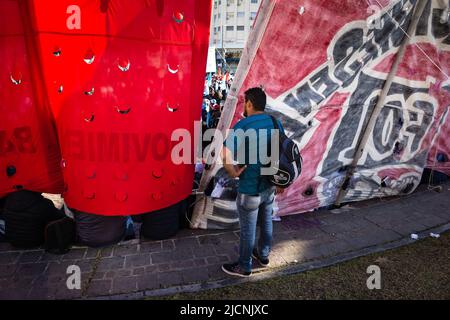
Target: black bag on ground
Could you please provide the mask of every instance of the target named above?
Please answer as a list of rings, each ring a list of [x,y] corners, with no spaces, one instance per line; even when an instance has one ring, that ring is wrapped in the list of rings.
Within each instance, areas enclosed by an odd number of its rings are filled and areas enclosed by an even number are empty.
[[[7,197],[4,209],[5,231],[6,238],[14,247],[26,249],[39,247],[44,244],[45,238],[45,227],[50,222],[64,218],[64,214],[55,207],[52,201],[46,199],[39,193],[23,190],[11,194]]]
[[[186,211],[186,201],[184,200],[178,203],[167,208],[162,209],[158,210],[148,213],[142,215],[142,223],[140,231],[141,237],[152,240],[161,240],[168,239],[176,235],[180,228],[180,214],[184,214]]]
[[[270,116],[272,120],[275,129],[279,130],[279,159],[277,159],[277,163],[272,167],[278,171],[273,175],[268,177],[272,185],[283,188],[287,188],[300,176],[302,168],[302,158],[299,151],[298,147],[295,142],[286,136],[280,129],[276,119],[272,116]]]
[[[75,220],[76,228],[77,241],[79,245],[84,245],[95,248],[104,247],[116,244],[123,240],[126,234],[126,226],[127,218],[124,216],[104,216],[82,212],[74,209],[69,209],[73,212]]]
[[[68,217],[63,217],[63,218],[48,223],[45,228],[45,242],[44,246],[46,251],[55,254],[63,254],[67,253],[70,249],[71,245],[75,242],[76,238],[76,228],[74,220]]]

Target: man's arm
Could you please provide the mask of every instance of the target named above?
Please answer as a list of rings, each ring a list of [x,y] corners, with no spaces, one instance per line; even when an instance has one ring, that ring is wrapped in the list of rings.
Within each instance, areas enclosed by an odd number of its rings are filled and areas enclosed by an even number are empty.
[[[234,178],[239,177],[246,168],[246,166],[239,168],[240,167],[234,165],[233,163],[232,154],[230,150],[226,147],[224,146],[222,150],[222,154],[223,166],[230,177]]]

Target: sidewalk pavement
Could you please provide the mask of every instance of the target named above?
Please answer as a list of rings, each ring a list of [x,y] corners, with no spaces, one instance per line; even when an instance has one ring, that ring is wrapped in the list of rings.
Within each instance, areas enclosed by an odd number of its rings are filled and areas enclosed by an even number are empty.
[[[271,257],[271,267],[257,273],[249,279],[233,278],[221,272],[221,264],[236,261],[238,254],[239,231],[218,231],[182,230],[175,239],[160,241],[147,241],[133,240],[114,246],[101,249],[78,247],[61,256],[49,254],[42,250],[18,251],[6,244],[0,242],[0,299],[140,299],[151,296],[197,291],[304,271],[333,264],[367,254],[384,250],[413,242],[409,234],[418,232],[421,237],[433,232],[440,232],[450,229],[450,183],[442,185],[442,192],[430,191],[423,185],[411,196],[366,201],[352,204],[336,210],[324,210],[282,218],[281,222],[274,222],[274,245]],[[68,278],[67,267],[77,265],[81,268],[82,290],[68,290],[66,283]]]

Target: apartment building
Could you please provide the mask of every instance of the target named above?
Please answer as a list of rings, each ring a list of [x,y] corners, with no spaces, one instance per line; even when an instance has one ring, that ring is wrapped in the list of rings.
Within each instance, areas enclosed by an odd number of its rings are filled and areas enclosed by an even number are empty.
[[[227,61],[232,66],[232,70],[236,66],[256,17],[261,0],[214,0],[212,16],[210,45],[217,48],[219,54],[226,56]]]

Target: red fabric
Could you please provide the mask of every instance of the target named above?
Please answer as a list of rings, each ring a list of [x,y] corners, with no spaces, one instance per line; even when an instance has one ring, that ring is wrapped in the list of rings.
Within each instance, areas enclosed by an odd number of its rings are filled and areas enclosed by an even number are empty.
[[[411,12],[412,6],[405,1],[313,0],[298,1],[294,0],[267,0],[262,4],[273,4],[273,10],[266,27],[261,32],[261,39],[249,66],[242,85],[237,90],[237,103],[232,125],[242,118],[243,94],[248,88],[263,86],[268,96],[269,108],[286,126],[290,134],[297,136],[304,162],[302,177],[277,200],[281,215],[300,213],[335,203],[338,191],[343,184],[348,167],[352,162],[361,132],[358,127],[365,128],[366,113],[361,110],[370,105],[372,97],[379,96],[384,81],[391,72],[396,50],[393,39],[400,41],[406,36],[392,23],[393,15],[401,16],[398,12]],[[450,84],[446,75],[450,73],[450,52],[448,48],[448,27],[432,17],[446,8],[440,1],[428,1],[419,25],[420,35],[413,37],[412,44],[407,47],[392,86],[370,138],[364,147],[364,153],[349,183],[344,202],[365,200],[370,198],[409,193],[419,184],[423,168],[429,166],[448,174],[450,162],[436,163],[436,154],[441,153],[450,158],[449,136],[450,116],[446,116],[450,103]],[[380,11],[385,22],[380,22],[380,31],[368,32],[368,24]],[[344,82],[337,81],[336,71],[349,73],[356,70],[354,79]],[[376,56],[370,45],[370,41],[378,41]],[[321,101],[310,108],[304,106],[315,99]],[[372,52],[366,62],[363,50]],[[332,94],[321,96],[329,87]],[[402,150],[395,150],[398,142]],[[258,22],[266,17],[258,16]],[[377,9],[381,3],[383,10]]]
[[[175,165],[171,160],[171,147],[179,142],[171,142],[172,131],[182,128],[194,135],[194,120],[200,119],[202,95],[209,36],[211,1],[115,0],[71,1],[29,0],[24,2],[30,9],[30,17],[26,22],[31,24],[36,35],[32,40],[39,53],[39,61],[33,61],[32,67],[43,70],[42,93],[47,93],[53,115],[56,121],[61,150],[65,189],[64,198],[69,207],[82,211],[102,215],[128,215],[149,212],[175,204],[191,194],[194,170],[191,164]],[[13,111],[11,116],[12,122],[18,122],[19,112]],[[51,167],[52,172],[60,172],[59,162]],[[2,90],[2,96],[12,92]],[[52,139],[42,139],[50,144]],[[22,65],[27,59],[21,57]],[[12,98],[7,96],[8,105]],[[57,149],[57,144],[50,147]]]
[[[61,193],[63,189],[62,173],[60,167],[60,156],[55,127],[43,86],[38,55],[33,42],[30,15],[29,9],[26,2],[22,1],[5,0],[0,2],[0,60],[3,66],[0,70],[0,186],[0,197],[4,196],[21,188],[38,192]],[[6,175],[9,166],[10,176]]]

